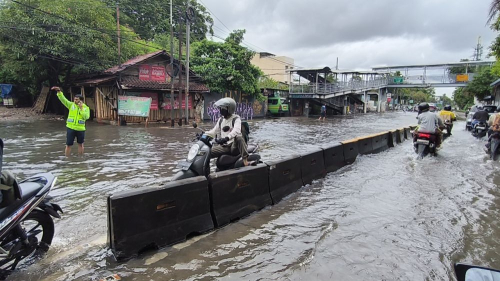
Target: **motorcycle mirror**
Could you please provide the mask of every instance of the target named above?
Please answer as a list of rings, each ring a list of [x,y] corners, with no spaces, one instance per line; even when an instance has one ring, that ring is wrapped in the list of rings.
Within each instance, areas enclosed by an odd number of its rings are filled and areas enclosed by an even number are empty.
[[[463,281],[468,280],[473,281],[480,280],[478,281],[487,280],[498,280],[500,277],[500,271],[494,269],[477,266],[462,264],[455,264],[455,272],[458,281]]]
[[[197,123],[195,122],[193,122],[192,126],[194,127],[192,128],[197,128]]]

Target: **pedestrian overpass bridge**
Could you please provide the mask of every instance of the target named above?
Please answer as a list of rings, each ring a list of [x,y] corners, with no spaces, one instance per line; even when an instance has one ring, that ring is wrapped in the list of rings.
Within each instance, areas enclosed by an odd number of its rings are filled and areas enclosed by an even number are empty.
[[[391,88],[419,88],[442,87],[465,87],[473,78],[475,74],[473,70],[480,66],[490,67],[496,62],[492,61],[470,61],[466,62],[439,64],[376,67],[369,71],[333,70],[328,67],[317,69],[289,69],[290,81],[297,81],[289,86],[289,99],[296,100],[296,104],[300,106],[297,100],[301,100],[304,107],[308,108],[307,103],[310,102],[325,105],[338,113],[346,113],[346,106],[352,105],[356,108],[361,105],[366,113],[365,103],[369,100],[366,95],[378,95],[377,111],[383,111],[384,104],[387,99],[387,94]]]

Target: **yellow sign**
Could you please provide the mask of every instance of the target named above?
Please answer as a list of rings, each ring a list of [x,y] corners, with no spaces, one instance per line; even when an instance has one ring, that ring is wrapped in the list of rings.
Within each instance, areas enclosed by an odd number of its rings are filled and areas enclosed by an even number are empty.
[[[456,79],[457,82],[467,82],[468,80],[468,74],[457,74]]]

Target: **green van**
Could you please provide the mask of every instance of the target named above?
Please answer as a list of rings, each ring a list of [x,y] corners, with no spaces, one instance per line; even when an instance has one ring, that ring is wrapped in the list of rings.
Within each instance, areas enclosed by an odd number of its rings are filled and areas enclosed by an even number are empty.
[[[273,114],[280,114],[278,115],[284,114],[288,114],[289,110],[289,105],[287,99],[282,97],[269,97],[268,100],[268,113]]]

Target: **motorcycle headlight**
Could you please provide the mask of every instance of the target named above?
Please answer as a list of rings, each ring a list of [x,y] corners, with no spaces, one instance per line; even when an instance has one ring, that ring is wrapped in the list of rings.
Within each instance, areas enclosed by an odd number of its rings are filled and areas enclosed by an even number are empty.
[[[194,144],[189,151],[187,159],[188,161],[192,161],[194,158],[198,153],[200,149],[200,146],[198,144]]]

